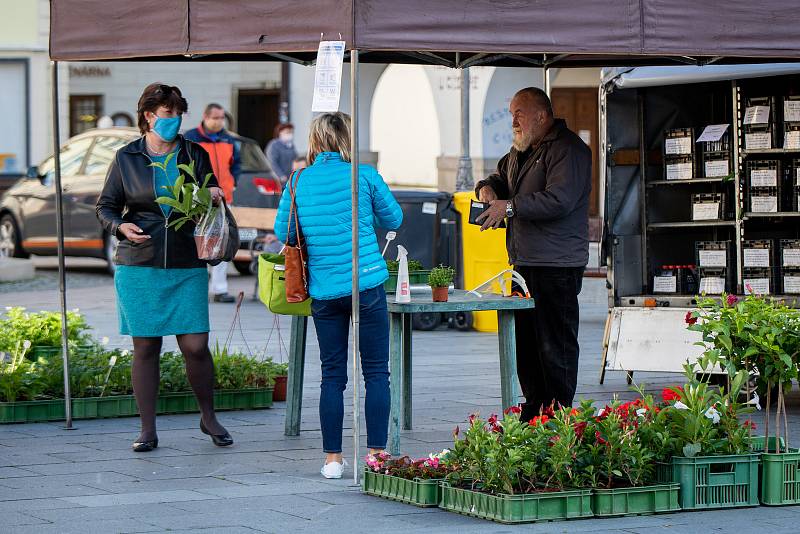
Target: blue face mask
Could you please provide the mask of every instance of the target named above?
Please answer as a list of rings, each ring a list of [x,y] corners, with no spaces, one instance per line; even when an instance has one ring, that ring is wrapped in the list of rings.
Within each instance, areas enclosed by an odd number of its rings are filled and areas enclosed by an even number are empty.
[[[156,119],[152,129],[164,142],[172,142],[176,137],[180,128],[182,120],[182,116],[178,116],[170,118],[156,117]]]

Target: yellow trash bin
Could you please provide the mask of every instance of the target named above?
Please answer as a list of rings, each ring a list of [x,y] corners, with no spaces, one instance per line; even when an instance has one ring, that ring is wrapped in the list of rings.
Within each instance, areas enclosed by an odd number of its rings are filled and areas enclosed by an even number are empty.
[[[480,226],[469,224],[470,201],[475,198],[472,192],[456,192],[453,197],[455,207],[461,218],[462,257],[464,289],[472,289],[509,267],[507,251],[505,241],[506,229],[480,231]],[[473,325],[476,330],[483,332],[497,332],[497,313],[493,311],[473,312]]]

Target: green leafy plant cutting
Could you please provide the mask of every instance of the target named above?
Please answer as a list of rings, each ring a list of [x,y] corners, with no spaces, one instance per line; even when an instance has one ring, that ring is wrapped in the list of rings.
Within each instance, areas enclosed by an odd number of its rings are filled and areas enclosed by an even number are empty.
[[[178,169],[182,172],[172,186],[162,186],[170,195],[157,197],[156,202],[170,207],[182,216],[170,220],[167,226],[178,230],[188,222],[198,223],[202,217],[211,211],[212,218],[218,207],[213,205],[211,193],[208,184],[214,173],[207,173],[200,186],[195,174],[195,161],[191,160],[189,164],[177,164]],[[163,163],[153,162],[149,165],[158,168],[165,172],[170,161],[176,154],[171,152]],[[188,182],[184,173],[192,180]]]

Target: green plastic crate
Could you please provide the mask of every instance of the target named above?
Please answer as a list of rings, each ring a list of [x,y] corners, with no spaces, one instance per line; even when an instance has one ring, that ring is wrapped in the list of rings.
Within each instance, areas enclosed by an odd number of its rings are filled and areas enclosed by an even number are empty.
[[[178,392],[174,393],[161,393],[158,398],[156,410],[158,414],[174,414],[189,413],[198,411],[199,409],[193,392]]]
[[[215,409],[220,410],[243,410],[250,409],[271,408],[273,401],[273,387],[266,388],[256,388],[237,390],[215,391]]]
[[[422,507],[437,507],[441,498],[440,479],[422,479],[416,478],[412,480],[384,474],[365,469],[362,488],[365,493]]]
[[[749,439],[750,445],[750,450],[753,452],[764,452],[765,448],[765,442],[768,446],[767,450],[775,452],[775,445],[776,441],[774,435],[767,438],[764,436],[753,436]],[[779,441],[779,444],[782,450],[786,446],[783,438],[781,437]]]
[[[800,504],[800,449],[789,449],[789,452],[777,454],[773,453],[761,453],[760,492],[761,503],[767,505],[785,505]]]
[[[532,494],[509,495],[505,494],[493,495],[467,489],[452,487],[446,482],[442,482],[440,508],[466,515],[487,519],[508,524],[583,518],[592,517],[592,489],[582,489],[556,492],[544,492]]]
[[[609,489],[595,489],[592,495],[592,509],[595,516],[602,517],[641,515],[676,511],[680,510],[679,499],[680,484],[663,484],[649,486]]]
[[[0,423],[18,423],[41,422],[65,419],[65,403],[63,399],[56,400],[28,401],[9,403],[0,403]]]
[[[673,483],[672,472],[672,466],[671,462],[656,462],[655,466],[654,477],[653,476],[654,482],[661,484],[669,484]]]
[[[138,415],[138,410],[135,399],[133,395],[121,395],[117,396],[88,398],[80,398],[72,400],[72,416],[76,419],[87,419],[121,417],[132,416]]]
[[[753,454],[690,457],[672,457],[672,481],[680,484],[680,506],[684,509],[705,509],[756,506],[759,504],[758,491],[758,479],[759,454]]]
[[[409,280],[410,284],[428,284],[429,278],[430,270],[422,270],[418,271],[413,271],[409,273]],[[385,292],[390,293],[396,292],[397,279],[398,273],[397,271],[389,271],[389,278],[385,281],[384,286]]]

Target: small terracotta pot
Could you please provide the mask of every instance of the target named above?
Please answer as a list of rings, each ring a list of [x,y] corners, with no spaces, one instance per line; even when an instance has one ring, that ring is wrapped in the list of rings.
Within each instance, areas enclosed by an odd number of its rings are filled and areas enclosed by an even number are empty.
[[[435,302],[448,302],[448,287],[432,287],[432,300]]]
[[[287,389],[287,380],[288,376],[284,375],[285,376],[275,376],[274,380],[273,401],[277,401],[281,402],[286,401]]]

